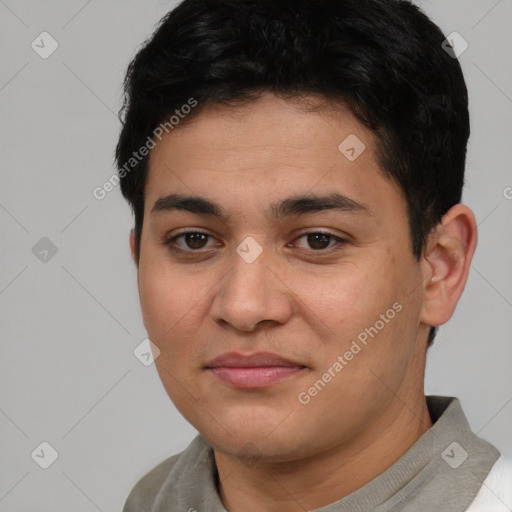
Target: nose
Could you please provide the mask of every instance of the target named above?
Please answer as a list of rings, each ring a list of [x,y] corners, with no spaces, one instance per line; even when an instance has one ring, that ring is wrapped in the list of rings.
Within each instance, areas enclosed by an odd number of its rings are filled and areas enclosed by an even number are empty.
[[[254,331],[269,323],[278,324],[285,324],[293,314],[293,304],[291,291],[279,274],[279,266],[271,255],[264,250],[254,261],[247,260],[234,250],[231,256],[231,269],[220,283],[211,307],[211,313],[216,322],[224,326],[228,325],[239,331],[250,332]]]

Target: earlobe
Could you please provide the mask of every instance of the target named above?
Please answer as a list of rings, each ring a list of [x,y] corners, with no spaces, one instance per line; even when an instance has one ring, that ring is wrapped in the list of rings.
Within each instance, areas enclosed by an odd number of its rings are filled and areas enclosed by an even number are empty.
[[[472,259],[477,243],[477,227],[474,215],[470,208],[462,204],[457,204],[448,211],[429,238],[429,242],[427,252],[423,259],[424,275],[424,292],[423,303],[420,320],[427,325],[432,326],[442,325],[450,319],[461,296],[466,284]]]

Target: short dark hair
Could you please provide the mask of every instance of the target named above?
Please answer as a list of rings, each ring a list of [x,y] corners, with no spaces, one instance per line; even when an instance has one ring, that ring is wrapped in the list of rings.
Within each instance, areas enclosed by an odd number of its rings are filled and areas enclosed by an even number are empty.
[[[405,0],[184,0],[164,17],[129,65],[124,84],[124,103],[119,115],[123,124],[115,154],[122,192],[132,208],[135,220],[136,257],[140,254],[148,157],[133,159],[133,154],[154,137],[154,130],[191,99],[198,105],[180,122],[185,123],[198,115],[208,103],[235,105],[245,101],[255,101],[265,91],[289,99],[314,95],[345,104],[377,137],[379,164],[384,175],[398,184],[407,202],[412,253],[419,260],[424,253],[428,235],[452,206],[461,202],[467,143],[470,134],[467,90],[459,62],[441,47],[446,36],[418,7]],[[438,327],[431,327],[427,346],[432,344]]]

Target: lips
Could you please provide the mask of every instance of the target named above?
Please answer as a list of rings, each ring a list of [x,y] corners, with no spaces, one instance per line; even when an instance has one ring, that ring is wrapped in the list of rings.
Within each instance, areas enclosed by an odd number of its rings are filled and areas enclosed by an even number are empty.
[[[245,355],[233,352],[223,354],[210,361],[206,366],[207,368],[224,367],[242,367],[247,368],[271,366],[288,367],[304,367],[304,365],[276,354],[268,352],[261,352],[250,355]]]
[[[232,352],[220,355],[206,364],[206,369],[210,372],[224,383],[236,388],[260,388],[269,386],[287,378],[302,372],[306,367],[302,364],[274,353],[264,352],[249,355],[245,355]]]

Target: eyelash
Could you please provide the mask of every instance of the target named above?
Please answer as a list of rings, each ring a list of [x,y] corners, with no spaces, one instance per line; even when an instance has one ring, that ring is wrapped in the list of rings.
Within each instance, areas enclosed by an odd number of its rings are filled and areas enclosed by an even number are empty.
[[[314,254],[329,254],[333,251],[340,250],[349,241],[329,232],[319,231],[307,231],[298,235],[294,240],[297,240],[308,235],[324,235],[338,242],[334,245],[323,249],[310,249],[310,252]],[[192,234],[203,235],[212,238],[214,237],[207,233],[199,231],[187,231],[178,234],[164,241],[163,244],[169,248],[173,252],[177,254],[182,254],[186,253],[191,254],[197,254],[206,253],[208,250],[200,249],[196,250],[190,249],[182,249],[173,245],[177,239],[186,235]]]

